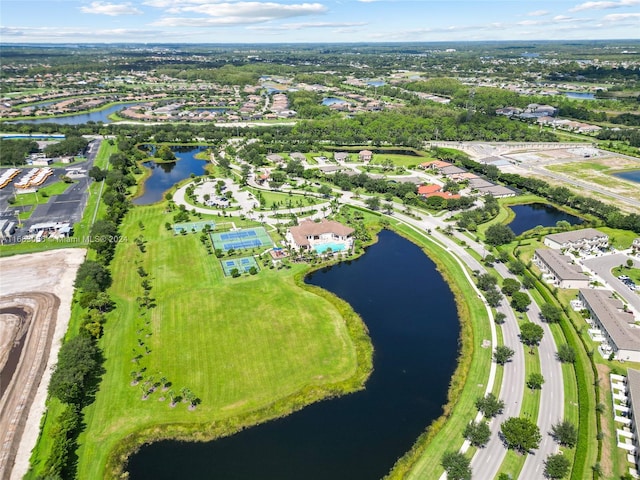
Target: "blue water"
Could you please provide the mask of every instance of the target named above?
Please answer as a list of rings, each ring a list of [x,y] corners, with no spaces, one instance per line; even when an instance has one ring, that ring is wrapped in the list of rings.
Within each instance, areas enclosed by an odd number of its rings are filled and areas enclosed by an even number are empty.
[[[0,139],[50,139],[48,138],[55,139],[64,139],[66,135],[54,134],[12,134],[10,135],[0,134]]]
[[[634,170],[630,171],[617,173],[614,174],[614,176],[620,178],[637,183],[640,183],[640,170]]]
[[[143,165],[152,170],[151,175],[144,181],[144,191],[143,195],[134,199],[133,203],[137,205],[147,205],[158,202],[163,198],[163,194],[174,185],[184,179],[189,177],[192,173],[198,176],[205,174],[206,161],[195,158],[196,153],[203,151],[206,147],[172,147],[177,159],[175,162],[167,163],[156,163],[152,161],[144,162]]]
[[[399,457],[409,450],[418,437],[441,413],[456,361],[460,329],[453,295],[431,260],[414,244],[390,231],[381,231],[378,241],[360,258],[318,271],[307,277],[306,281],[330,291],[347,301],[366,323],[374,348],[374,368],[364,390],[311,405],[286,417],[249,428],[234,435],[207,443],[164,441],[144,446],[130,458],[128,469],[131,480],[153,479],[292,480],[378,480],[386,475]],[[276,331],[264,334],[282,335]]]
[[[557,222],[563,220],[568,222],[572,225],[583,223],[583,219],[565,212],[547,204],[535,203],[530,204],[514,205],[509,207],[514,211],[515,217],[512,222],[508,225],[516,235],[518,235],[537,226],[548,227],[555,226]]]
[[[332,252],[336,252],[345,250],[345,245],[341,243],[338,243],[330,242],[328,243],[320,244],[315,246],[314,249],[317,253],[323,253],[326,251],[330,248]]]
[[[139,102],[126,102],[115,105],[113,105],[102,110],[74,115],[66,116],[28,120],[22,120],[18,122],[10,122],[13,123],[25,123],[34,124],[51,123],[71,125],[77,125],[86,123],[90,121],[96,122],[109,123],[110,121],[108,116],[112,114],[120,111],[129,106],[142,104]]]
[[[378,87],[382,86],[386,84],[384,81],[380,80],[374,80],[366,82],[366,84],[371,86]]]
[[[338,98],[332,97],[327,97],[322,100],[322,105],[327,106],[329,106],[335,104],[344,104],[349,103],[344,100]]]
[[[586,100],[594,100],[596,99],[595,94],[586,92],[565,92],[564,95],[569,98],[581,99]]]

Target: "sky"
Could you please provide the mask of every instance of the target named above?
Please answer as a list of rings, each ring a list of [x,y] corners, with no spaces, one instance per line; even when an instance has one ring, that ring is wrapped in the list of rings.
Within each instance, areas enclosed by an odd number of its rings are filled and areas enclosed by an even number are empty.
[[[290,42],[315,43],[338,42],[409,42],[519,40],[640,39],[640,0],[565,1],[479,0],[176,0],[1,0],[0,5],[0,43],[271,43]]]

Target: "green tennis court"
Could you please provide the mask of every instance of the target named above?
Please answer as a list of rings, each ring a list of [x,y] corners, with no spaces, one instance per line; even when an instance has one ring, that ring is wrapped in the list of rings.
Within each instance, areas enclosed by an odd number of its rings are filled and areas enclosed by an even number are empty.
[[[207,224],[211,229],[215,229],[215,222],[210,220],[205,221],[189,222],[181,223],[177,223],[173,225],[174,234],[179,234],[186,230],[187,233],[194,232],[198,232],[203,230]]]
[[[272,247],[274,244],[267,232],[263,227],[250,228],[232,231],[211,233],[210,236],[215,248],[227,251],[231,249],[236,250],[259,247]]]
[[[248,273],[251,268],[254,267],[259,271],[259,267],[256,261],[253,257],[245,257],[241,258],[220,260],[225,276],[231,276],[231,272],[235,267],[239,273]]]

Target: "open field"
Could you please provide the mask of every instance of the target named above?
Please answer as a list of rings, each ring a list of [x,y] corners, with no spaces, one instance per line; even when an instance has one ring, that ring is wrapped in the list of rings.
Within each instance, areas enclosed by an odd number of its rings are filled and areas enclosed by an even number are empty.
[[[80,437],[78,478],[104,478],[107,457],[122,439],[141,430],[155,428],[154,437],[171,436],[202,438],[230,433],[244,422],[252,423],[268,418],[268,412],[243,420],[249,414],[294,396],[286,406],[291,409],[325,396],[334,384],[352,379],[358,369],[356,351],[341,311],[325,298],[300,287],[295,280],[307,267],[298,264],[289,270],[263,270],[257,275],[233,279],[225,278],[217,258],[207,254],[197,235],[174,236],[164,229],[165,218],[161,206],[137,207],[127,215],[121,234],[129,238],[143,235],[147,243],[145,254],[132,242],[119,244],[113,266],[113,277],[119,279],[109,291],[119,306],[106,324],[102,345],[106,359],[104,376],[95,403],[86,410],[86,430]],[[131,371],[145,367],[144,376],[166,377],[175,393],[184,387],[191,389],[202,402],[191,412],[184,403],[170,409],[168,399],[159,402],[162,392],[157,391],[143,402],[140,387],[131,385]],[[142,266],[148,273],[157,307],[142,312],[135,299],[142,294],[141,280],[132,265]],[[142,351],[139,340],[149,349],[135,364],[133,351]],[[139,222],[143,222],[145,231],[139,231]],[[285,413],[274,409],[271,416]],[[364,379],[359,377],[353,390]],[[227,430],[219,431],[222,422]]]

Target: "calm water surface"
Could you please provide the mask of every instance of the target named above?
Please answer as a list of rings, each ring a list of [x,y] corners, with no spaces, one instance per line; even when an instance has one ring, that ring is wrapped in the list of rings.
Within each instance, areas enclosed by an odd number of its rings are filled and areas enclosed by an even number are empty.
[[[227,438],[207,443],[160,442],[144,447],[130,459],[129,469],[131,480],[191,478],[197,479],[290,480],[378,480],[388,473],[398,457],[402,456],[431,422],[441,414],[449,382],[455,367],[458,347],[459,324],[453,295],[433,264],[416,246],[391,231],[381,231],[378,243],[370,247],[362,258],[314,273],[307,278],[307,282],[327,289],[349,302],[366,323],[374,346],[374,369],[364,391],[314,404],[285,418],[254,427]]]
[[[640,170],[631,170],[633,171],[622,172],[614,174],[614,176],[630,181],[637,183],[640,183]]]
[[[517,236],[518,235],[537,226],[549,227],[555,226],[557,222],[563,220],[568,222],[572,225],[583,223],[583,219],[560,210],[550,205],[538,203],[531,203],[533,204],[515,205],[509,207],[514,211],[515,217],[509,226]]]
[[[172,147],[177,159],[175,162],[165,163],[156,163],[152,161],[144,162],[143,165],[152,170],[151,175],[144,181],[144,191],[143,195],[134,199],[133,203],[137,205],[148,205],[159,201],[163,198],[163,194],[174,185],[184,179],[189,177],[192,173],[198,176],[205,174],[206,161],[195,158],[196,153],[203,151],[206,147]]]
[[[111,106],[102,110],[82,114],[31,120],[22,120],[18,123],[27,123],[34,124],[51,123],[71,125],[77,125],[86,123],[90,121],[106,123],[110,123],[109,115],[120,111],[131,105],[139,105],[141,102],[126,102]]]

